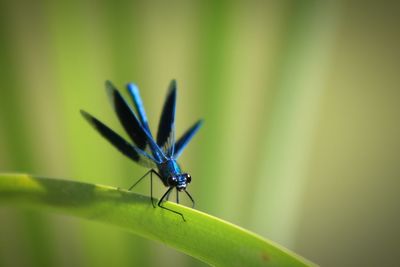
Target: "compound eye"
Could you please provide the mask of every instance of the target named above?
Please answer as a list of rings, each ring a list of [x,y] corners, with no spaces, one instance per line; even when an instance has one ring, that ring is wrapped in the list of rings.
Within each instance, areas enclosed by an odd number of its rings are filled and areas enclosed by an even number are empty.
[[[190,174],[186,174],[186,182],[189,183],[191,182],[191,175]]]
[[[168,184],[172,186],[176,186],[177,184],[177,178],[174,176],[170,176],[168,179]]]

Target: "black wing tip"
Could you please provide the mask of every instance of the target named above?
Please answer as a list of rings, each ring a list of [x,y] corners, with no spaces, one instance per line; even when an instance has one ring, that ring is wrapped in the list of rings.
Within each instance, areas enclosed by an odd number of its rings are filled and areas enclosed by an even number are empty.
[[[92,116],[87,112],[85,110],[81,109],[80,108],[80,113],[84,118],[88,120],[89,118],[90,120]]]
[[[118,90],[110,80],[106,80],[105,84],[106,92],[108,96],[108,98],[113,108],[117,107],[116,106],[116,102],[118,98],[122,98]]]
[[[105,82],[105,86],[108,87],[115,87],[111,81],[112,80],[106,80]]]
[[[177,88],[177,81],[176,79],[172,79],[169,86],[168,92],[170,92],[167,94],[171,94],[176,92]]]
[[[96,127],[96,125],[97,119],[90,114],[84,110],[81,109],[80,112],[84,119],[90,124],[94,127]]]
[[[118,91],[116,87],[114,85],[110,80],[106,80],[105,85],[105,86],[107,93],[110,97],[114,97],[114,94],[118,93]]]
[[[204,119],[200,118],[202,119],[197,120],[192,126],[191,128],[195,128],[199,129],[204,123]]]
[[[203,124],[204,123],[204,119],[200,119],[194,123],[189,129],[188,131],[194,131],[195,134],[200,128]]]

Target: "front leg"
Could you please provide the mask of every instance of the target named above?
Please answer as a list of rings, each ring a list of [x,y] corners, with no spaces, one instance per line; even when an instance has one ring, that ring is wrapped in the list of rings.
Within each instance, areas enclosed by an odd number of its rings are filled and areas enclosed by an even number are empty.
[[[182,213],[178,212],[168,208],[161,205],[162,204],[165,197],[170,194],[170,193],[174,187],[170,187],[164,194],[160,200],[159,199],[158,206],[161,208],[165,209],[181,216],[183,220],[183,221],[187,222],[186,221]]]
[[[169,201],[169,197],[171,192],[173,191],[171,190],[172,191],[168,191],[170,192],[166,195],[165,200],[168,201]]]

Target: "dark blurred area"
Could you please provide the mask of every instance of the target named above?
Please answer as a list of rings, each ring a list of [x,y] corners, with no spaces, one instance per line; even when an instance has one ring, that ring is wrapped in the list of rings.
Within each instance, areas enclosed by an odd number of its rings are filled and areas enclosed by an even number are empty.
[[[237,224],[285,246],[322,266],[397,266],[399,253],[400,197],[400,123],[400,74],[400,5],[394,1],[71,1],[8,1],[0,0],[0,172],[20,172],[127,188],[146,171],[121,155],[90,128],[78,113],[84,108],[126,137],[107,100],[103,82],[110,78],[125,94],[124,85],[132,81],[139,85],[151,127],[155,132],[169,81],[174,78],[178,80],[177,133],[179,137],[197,118],[204,118],[204,125],[180,158],[181,165],[194,177],[189,189],[196,200],[198,209]],[[200,262],[161,244],[132,235],[107,225],[51,214],[22,210],[3,204],[0,208],[0,266],[206,266]],[[148,186],[139,187],[139,192],[148,194]],[[158,195],[164,189],[159,182]]]

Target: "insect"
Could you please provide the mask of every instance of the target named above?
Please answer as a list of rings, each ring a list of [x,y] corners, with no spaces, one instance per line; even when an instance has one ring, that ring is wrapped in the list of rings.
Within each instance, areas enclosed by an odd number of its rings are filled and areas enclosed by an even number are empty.
[[[180,215],[185,222],[184,216],[180,213],[162,205],[164,201],[169,199],[169,196],[174,188],[176,189],[176,202],[179,203],[179,192],[185,192],[192,202],[192,208],[196,202],[186,189],[187,185],[191,182],[192,178],[188,173],[182,171],[177,160],[189,142],[199,129],[203,122],[201,119],[196,122],[175,142],[175,121],[176,91],[177,85],[175,80],[172,80],[170,85],[160,118],[156,140],[153,138],[139,92],[138,88],[135,84],[131,83],[127,85],[127,89],[132,99],[136,113],[134,112],[120,93],[110,81],[106,81],[106,90],[112,106],[116,113],[119,120],[132,142],[127,141],[103,123],[85,111],[81,110],[83,116],[97,131],[117,149],[123,154],[140,165],[151,169],[129,188],[129,191],[150,174],[150,182],[151,204],[155,207],[153,200],[153,174],[159,177],[163,184],[168,188],[159,201],[157,205],[162,208]]]

